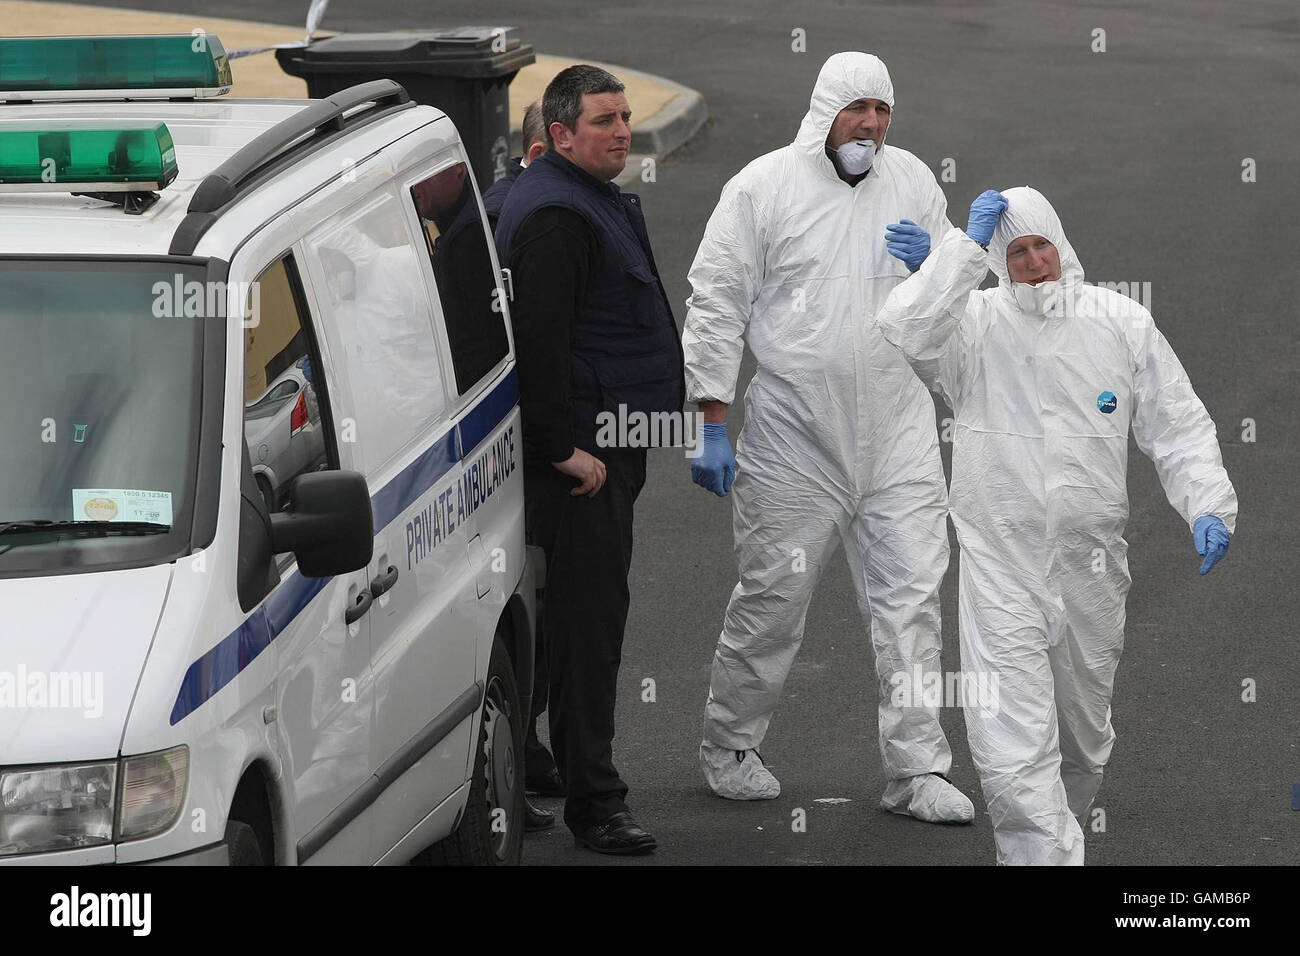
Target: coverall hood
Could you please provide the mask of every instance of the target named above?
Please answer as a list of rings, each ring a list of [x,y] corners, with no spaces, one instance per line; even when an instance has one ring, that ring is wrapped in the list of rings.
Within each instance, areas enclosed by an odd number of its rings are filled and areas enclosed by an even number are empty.
[[[1007,248],[1018,238],[1029,235],[1041,235],[1053,243],[1057,249],[1062,274],[1060,281],[1067,285],[1076,286],[1084,282],[1084,270],[1064,233],[1059,217],[1047,199],[1037,190],[1028,186],[1000,190],[1008,204],[1001,216],[989,245],[988,265],[997,276],[1001,287],[1011,294],[1013,285],[1006,262]]]
[[[828,175],[839,177],[825,152],[826,140],[837,114],[854,101],[866,97],[882,100],[894,109],[894,93],[892,82],[884,62],[874,55],[860,52],[843,52],[831,56],[822,66],[811,97],[810,107],[803,120],[795,142],[798,149],[820,164]],[[883,151],[883,143],[878,143],[877,156]]]

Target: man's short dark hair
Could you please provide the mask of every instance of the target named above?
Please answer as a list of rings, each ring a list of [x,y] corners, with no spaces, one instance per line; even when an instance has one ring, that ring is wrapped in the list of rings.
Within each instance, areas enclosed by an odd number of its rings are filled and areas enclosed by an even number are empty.
[[[549,145],[545,126],[542,121],[541,100],[534,100],[526,109],[523,116],[521,131],[523,153],[527,155],[533,144],[539,142]]]
[[[619,79],[605,70],[591,65],[581,64],[566,68],[554,77],[545,90],[542,101],[542,114],[548,148],[555,148],[550,128],[553,123],[560,122],[569,130],[575,131],[582,111],[582,97],[587,94],[624,93],[625,86]]]

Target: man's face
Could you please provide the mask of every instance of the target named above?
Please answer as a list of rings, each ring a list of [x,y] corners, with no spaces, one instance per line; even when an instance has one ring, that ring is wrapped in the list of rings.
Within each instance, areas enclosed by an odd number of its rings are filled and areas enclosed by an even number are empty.
[[[466,164],[460,163],[412,187],[420,214],[426,219],[438,219],[454,205],[464,188],[467,174]]]
[[[883,143],[889,123],[891,111],[889,105],[881,100],[869,98],[860,98],[847,106],[837,114],[827,138],[827,145],[831,150],[835,150],[848,141],[869,139],[875,142],[878,151]]]
[[[1042,282],[1058,280],[1062,277],[1058,251],[1054,244],[1044,237],[1033,235],[1017,238],[1007,247],[1007,266],[1010,278],[1013,282],[1037,285]]]
[[[624,170],[629,150],[631,134],[629,122],[631,113],[626,97],[623,93],[603,93],[599,94],[584,94],[582,98],[582,110],[575,130],[570,130],[559,122],[551,123],[550,130],[557,151],[600,181],[612,180]]]

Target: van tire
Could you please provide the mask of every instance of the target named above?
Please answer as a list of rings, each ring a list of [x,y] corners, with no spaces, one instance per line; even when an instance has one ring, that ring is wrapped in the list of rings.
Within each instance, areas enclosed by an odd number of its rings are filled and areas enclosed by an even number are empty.
[[[442,841],[426,849],[415,862],[431,865],[518,865],[522,856],[524,809],[523,752],[524,729],[512,663],[499,630],[494,639],[479,724],[478,740],[468,800],[457,829]]]
[[[230,866],[262,866],[266,865],[256,832],[252,826],[237,820],[232,819],[227,822],[224,841],[228,849]]]

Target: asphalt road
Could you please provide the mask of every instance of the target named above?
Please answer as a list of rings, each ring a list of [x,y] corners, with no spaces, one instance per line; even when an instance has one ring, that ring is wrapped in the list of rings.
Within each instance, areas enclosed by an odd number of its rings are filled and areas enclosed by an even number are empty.
[[[1055,0],[971,4],[939,1],[865,7],[858,3],[664,0],[593,7],[570,0],[510,4],[464,0],[334,0],[324,24],[333,31],[485,23],[512,23],[539,51],[611,62],[669,77],[703,92],[712,116],[709,126],[659,168],[657,182],[640,186],[662,273],[675,304],[689,294],[685,275],[722,184],[746,162],[793,139],[824,57],[846,48],[874,51],[890,66],[898,101],[888,137],[939,170],[945,157],[956,160],[957,181],[944,183],[953,221],[962,226],[970,202],[983,188],[1033,183],[1053,201],[1091,281],[1151,282],[1151,308],[1218,426],[1224,457],[1242,504],[1231,554],[1210,577],[1200,578],[1189,532],[1164,498],[1152,465],[1134,446],[1130,458],[1132,594],[1114,704],[1118,740],[1097,805],[1106,811],[1106,832],[1088,834],[1089,864],[1286,864],[1300,859],[1292,789],[1300,779],[1300,665],[1295,649],[1296,500],[1298,343],[1294,251],[1300,242],[1298,10],[1292,0],[1227,5],[1209,0],[1087,4]],[[992,863],[994,840],[956,709],[942,715],[954,750],[953,780],[977,802],[977,822],[968,828],[939,828],[883,813],[870,647],[842,556],[822,581],[809,614],[806,639],[762,751],[784,787],[778,801],[740,805],[712,798],[700,780],[696,757],[711,654],[733,578],[729,505],[691,485],[681,453],[657,451],[638,511],[631,611],[621,677],[616,760],[630,785],[633,811],[660,839],[659,853],[640,861],[610,860],[576,850],[564,830],[529,837],[525,861],[537,864]],[[301,24],[308,0],[226,0],[219,10],[206,0],[125,0],[113,5]],[[945,670],[956,670],[956,551],[944,588]],[[791,51],[795,29],[806,31],[806,52]],[[1254,159],[1257,182],[1242,182],[1246,158]],[[655,681],[655,702],[641,701],[645,678]],[[806,814],[806,832],[791,829],[798,809]],[[1242,701],[1246,680],[1255,682],[1255,702]],[[1093,52],[1097,28],[1105,31],[1105,52]]]

